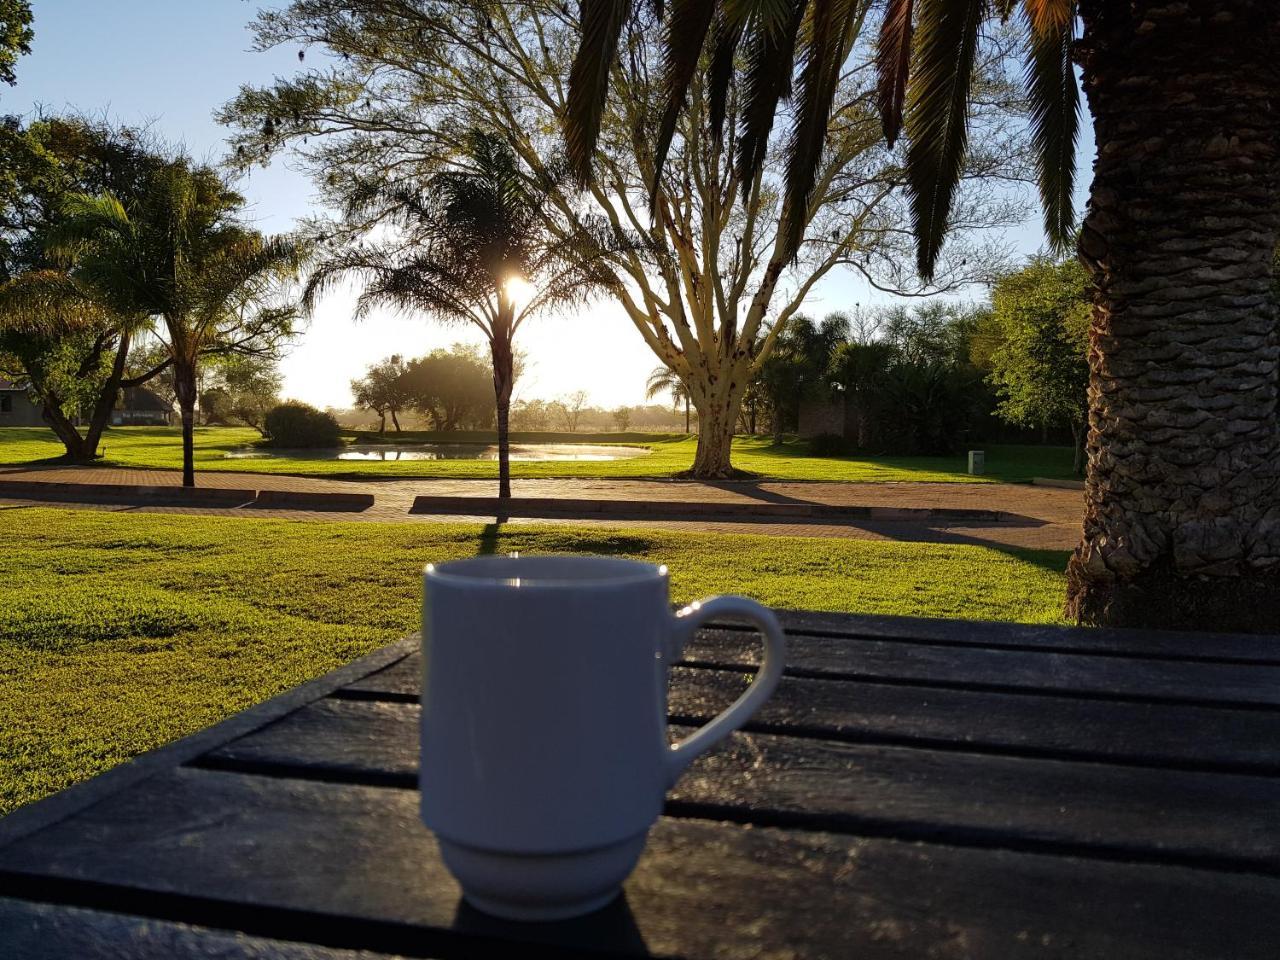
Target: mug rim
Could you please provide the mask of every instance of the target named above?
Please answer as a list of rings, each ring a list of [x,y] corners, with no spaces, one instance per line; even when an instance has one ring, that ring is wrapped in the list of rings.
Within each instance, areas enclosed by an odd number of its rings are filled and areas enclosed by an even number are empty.
[[[441,563],[428,563],[424,569],[425,582],[472,588],[534,588],[587,589],[626,586],[666,580],[669,569],[664,565],[623,558],[584,554],[576,554],[515,556],[496,554],[452,560]]]

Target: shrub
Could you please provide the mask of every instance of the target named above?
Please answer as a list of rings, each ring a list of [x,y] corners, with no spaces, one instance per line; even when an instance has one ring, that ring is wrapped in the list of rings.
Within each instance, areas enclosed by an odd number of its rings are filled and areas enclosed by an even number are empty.
[[[340,444],[340,427],[333,415],[300,402],[291,401],[275,406],[265,417],[264,430],[270,446],[289,448],[306,448],[335,447]]]

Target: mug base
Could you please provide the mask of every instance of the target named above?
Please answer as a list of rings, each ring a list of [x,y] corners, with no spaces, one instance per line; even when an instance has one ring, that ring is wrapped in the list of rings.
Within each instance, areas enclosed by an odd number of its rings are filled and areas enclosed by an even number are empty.
[[[622,883],[632,871],[642,852],[647,838],[647,830],[614,844],[590,850],[548,854],[516,854],[491,851],[453,842],[442,836],[437,837],[443,861],[462,887],[464,899],[478,910],[505,919],[521,921],[553,921],[577,917],[603,908],[619,895]]]

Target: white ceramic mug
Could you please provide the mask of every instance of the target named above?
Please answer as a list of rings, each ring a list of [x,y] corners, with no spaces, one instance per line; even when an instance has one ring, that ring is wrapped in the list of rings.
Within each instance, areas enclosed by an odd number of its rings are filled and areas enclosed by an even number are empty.
[[[722,596],[671,612],[666,567],[604,557],[521,557],[489,556],[426,567],[424,589],[421,818],[436,833],[444,861],[475,908],[514,920],[560,919],[589,912],[611,901],[637,861],[669,789],[690,763],[746,721],[774,691],[786,659],[784,635],[773,613],[751,600]],[[746,620],[758,626],[765,636],[765,657],[754,681],[733,705],[681,744],[668,745],[666,717],[668,671],[695,630],[712,617]]]

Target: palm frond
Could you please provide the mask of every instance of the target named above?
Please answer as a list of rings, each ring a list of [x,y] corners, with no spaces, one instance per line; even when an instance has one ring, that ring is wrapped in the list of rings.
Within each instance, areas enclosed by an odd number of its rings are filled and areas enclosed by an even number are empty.
[[[1025,68],[1025,77],[1030,99],[1031,127],[1046,235],[1056,251],[1060,253],[1068,249],[1073,240],[1075,227],[1074,200],[1076,149],[1081,113],[1081,103],[1071,57],[1071,49],[1074,38],[1074,15],[1053,31],[1032,28]]]
[[[900,132],[910,66],[914,0],[888,0],[879,38],[876,61],[877,69],[877,100],[885,136],[889,146],[894,146]]]
[[[632,0],[580,0],[581,41],[571,69],[564,122],[567,153],[572,171],[579,182],[585,183],[590,179],[592,163],[608,92],[610,71],[615,61],[619,39],[631,12]]]
[[[716,8],[716,0],[673,0],[665,26],[664,37],[663,94],[666,102],[660,122],[655,149],[654,174],[650,188],[651,196],[656,194],[661,181],[660,177],[677,125],[678,119],[686,101],[690,85],[696,72]]]
[[[967,146],[967,101],[975,62],[980,24],[987,9],[987,0],[920,0],[912,72],[904,123],[909,141],[907,171],[914,233],[917,241],[917,264],[922,277],[931,278],[944,240],[953,199]]]
[[[808,4],[807,0],[786,0],[786,15],[780,20],[773,18],[750,31],[747,47],[744,86],[735,169],[737,175],[743,183],[750,184],[764,164],[779,103],[790,95],[797,39]],[[743,190],[744,205],[751,200],[750,191]]]
[[[807,33],[799,55],[800,75],[795,107],[795,119],[788,150],[785,184],[785,213],[781,227],[784,251],[791,257],[798,252],[808,220],[807,210],[816,172],[823,156],[831,110],[843,65],[854,39],[856,24],[865,11],[865,4],[859,0],[831,0],[811,7]]]
[[[89,295],[66,273],[55,270],[33,270],[17,276],[0,285],[0,332],[39,336],[58,336],[103,326],[116,318],[105,304]]]
[[[707,76],[708,90],[708,115],[713,136],[718,144],[722,139],[727,110],[728,98],[734,72],[735,61],[746,23],[741,20],[731,20],[721,11],[716,17],[712,30],[712,54]]]
[[[1073,23],[1076,11],[1076,0],[1024,0],[1024,6],[1033,29],[1038,34],[1056,35]]]

